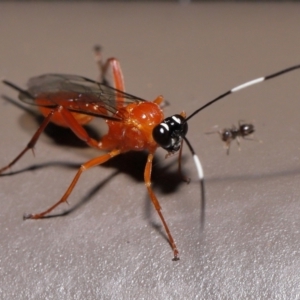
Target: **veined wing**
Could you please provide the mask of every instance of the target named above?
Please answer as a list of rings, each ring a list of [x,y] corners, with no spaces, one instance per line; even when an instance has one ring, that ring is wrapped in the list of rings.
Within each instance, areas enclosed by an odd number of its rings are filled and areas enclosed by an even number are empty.
[[[28,87],[27,91],[20,92],[19,98],[26,103],[50,108],[61,105],[74,112],[106,118],[121,120],[121,117],[114,116],[117,111],[117,107],[122,107],[132,103],[144,102],[146,100],[118,90],[114,88],[87,78],[75,75],[59,74],[47,74],[31,78],[28,82]],[[123,100],[117,100],[121,98]]]

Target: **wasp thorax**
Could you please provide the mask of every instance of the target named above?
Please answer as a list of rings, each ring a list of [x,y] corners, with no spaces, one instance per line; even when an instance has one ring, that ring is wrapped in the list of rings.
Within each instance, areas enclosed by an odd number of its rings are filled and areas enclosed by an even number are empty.
[[[167,118],[153,129],[152,135],[154,140],[163,148],[169,152],[174,152],[179,151],[182,139],[186,134],[188,130],[188,125],[185,121],[185,118],[178,114]]]

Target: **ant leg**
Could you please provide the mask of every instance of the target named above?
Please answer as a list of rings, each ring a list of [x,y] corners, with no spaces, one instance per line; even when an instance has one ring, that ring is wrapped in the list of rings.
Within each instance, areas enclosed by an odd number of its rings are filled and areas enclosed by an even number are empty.
[[[55,208],[62,203],[67,201],[68,198],[75,186],[81,174],[92,167],[102,164],[117,155],[121,153],[121,150],[114,150],[110,152],[99,157],[97,157],[81,165],[80,169],[78,171],[75,176],[70,185],[61,199],[56,203],[48,209],[40,213],[36,214],[25,214],[23,218],[26,219],[37,219],[42,218],[47,214],[49,213]]]
[[[221,130],[218,130],[219,126],[217,125],[215,125],[211,127],[211,130],[213,131],[208,131],[204,133],[207,134],[212,134],[219,133],[219,136],[221,134]]]
[[[27,145],[16,158],[12,161],[6,166],[0,169],[0,174],[2,173],[14,165],[28,150],[32,149],[34,155],[34,151],[33,150],[36,143],[41,134],[49,123],[52,117],[55,113],[59,111],[60,108],[58,106],[56,109],[52,110],[44,120]]]
[[[218,133],[221,140],[223,140],[223,132],[220,130],[219,130],[214,133]],[[227,142],[226,143],[227,145]]]
[[[257,138],[252,135],[252,137],[243,137],[243,139],[251,141],[255,141],[261,143],[263,143],[263,141]]]
[[[229,155],[230,148],[231,142],[231,138],[229,141],[228,139],[225,143],[225,147],[227,155]]]
[[[151,200],[162,222],[168,237],[170,245],[171,245],[174,255],[173,261],[179,260],[179,256],[178,258],[179,253],[177,249],[177,247],[173,238],[166,222],[161,211],[161,207],[158,200],[153,191],[151,187],[151,175],[153,158],[153,154],[149,153],[146,164],[144,174],[144,180]]]
[[[237,135],[236,140],[238,147],[238,151],[241,151],[240,140],[238,136]]]

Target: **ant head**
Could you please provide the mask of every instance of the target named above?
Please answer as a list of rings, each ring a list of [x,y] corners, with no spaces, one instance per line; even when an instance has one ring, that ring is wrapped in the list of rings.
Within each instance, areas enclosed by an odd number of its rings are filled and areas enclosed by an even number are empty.
[[[222,141],[226,142],[231,140],[232,138],[233,140],[233,132],[229,129],[225,129],[221,132],[220,133],[220,134]]]
[[[152,134],[154,139],[158,145],[169,152],[173,153],[179,150],[181,145],[182,140],[185,136],[188,130],[188,125],[184,117],[178,114],[177,114],[162,120],[164,121],[154,127]]]

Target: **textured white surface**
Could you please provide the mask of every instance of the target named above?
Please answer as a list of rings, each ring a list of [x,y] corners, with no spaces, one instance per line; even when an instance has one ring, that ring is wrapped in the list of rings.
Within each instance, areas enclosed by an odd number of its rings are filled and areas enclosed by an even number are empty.
[[[298,299],[300,295],[300,255],[299,251],[300,205],[300,148],[299,131],[300,91],[299,87],[300,73],[296,71],[233,95],[208,108],[190,121],[188,137],[203,164],[207,193],[205,230],[200,234],[200,209],[198,179],[191,155],[185,146],[184,171],[192,180],[189,185],[181,182],[176,170],[176,157],[164,160],[164,152],[160,150],[153,170],[153,186],[180,252],[180,261],[172,262],[172,253],[163,233],[152,224],[161,224],[149,202],[143,182],[143,168],[146,156],[137,153],[117,158],[105,166],[93,169],[83,175],[69,200],[70,206],[63,205],[53,213],[73,210],[66,216],[34,221],[22,221],[22,213],[39,212],[57,201],[71,180],[79,164],[97,155],[97,151],[79,146],[69,133],[51,127],[37,144],[35,159],[29,152],[13,169],[16,175],[0,177],[0,257],[0,299]],[[128,92],[152,100],[162,93],[171,104],[165,109],[167,116],[185,110],[188,115],[208,101],[242,82],[263,76],[300,62],[300,5],[296,3],[225,3],[180,5],[176,3],[31,3],[0,3],[0,76],[24,87],[28,77],[50,72],[72,73],[96,79],[98,73],[92,57],[92,46],[97,43],[103,45],[105,57],[117,56],[122,65]],[[34,116],[1,98],[0,106],[0,166],[10,161],[29,140],[37,127]],[[234,142],[228,157],[218,135],[204,135],[212,126],[227,127],[240,121],[255,122],[256,137],[264,143],[242,140],[240,153]],[[17,101],[16,93],[1,84],[1,94]],[[106,127],[97,122],[93,128],[103,133]],[[37,169],[25,170],[33,165]]]

